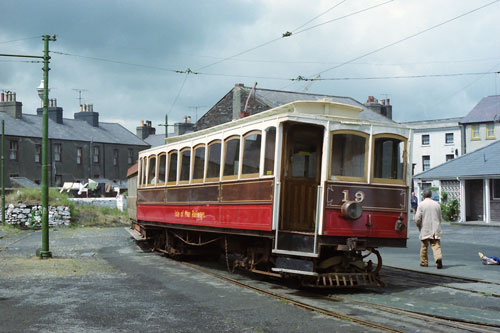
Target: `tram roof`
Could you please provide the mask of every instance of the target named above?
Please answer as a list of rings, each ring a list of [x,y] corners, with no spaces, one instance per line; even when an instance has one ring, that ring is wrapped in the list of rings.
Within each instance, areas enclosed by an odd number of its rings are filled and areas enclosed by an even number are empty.
[[[324,117],[323,119],[327,120],[348,121],[357,122],[361,124],[377,124],[383,126],[408,127],[389,120],[389,122],[385,121],[366,119],[362,117],[366,110],[362,106],[336,102],[328,98],[317,100],[298,100],[246,117],[187,134],[166,139],[166,144],[182,141],[209,134],[223,130],[240,126],[259,120],[267,118],[271,119],[278,116],[285,115],[302,116],[306,118],[317,117]]]

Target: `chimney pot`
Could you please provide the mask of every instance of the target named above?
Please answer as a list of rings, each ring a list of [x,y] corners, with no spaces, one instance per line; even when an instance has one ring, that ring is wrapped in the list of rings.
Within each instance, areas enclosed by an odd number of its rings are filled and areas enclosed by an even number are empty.
[[[187,118],[187,122],[190,123],[191,123],[191,116],[188,116]]]
[[[141,120],[140,122],[140,126],[143,127],[144,125],[144,120]]]
[[[4,95],[3,91],[0,95],[0,101],[3,102],[4,102]]]
[[[386,103],[388,105],[390,105],[390,100],[391,99],[387,98]]]
[[[14,91],[13,96],[13,101],[16,101],[16,94]]]

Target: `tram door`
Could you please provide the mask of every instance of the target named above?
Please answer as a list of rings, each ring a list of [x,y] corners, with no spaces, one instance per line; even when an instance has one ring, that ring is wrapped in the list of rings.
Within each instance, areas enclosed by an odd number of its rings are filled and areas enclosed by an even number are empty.
[[[295,234],[312,235],[315,230],[315,226],[317,203],[317,189],[320,184],[322,148],[324,131],[323,127],[314,125],[291,123],[286,123],[284,126],[284,146],[282,158],[282,180],[280,222],[279,230],[281,235],[288,233]]]

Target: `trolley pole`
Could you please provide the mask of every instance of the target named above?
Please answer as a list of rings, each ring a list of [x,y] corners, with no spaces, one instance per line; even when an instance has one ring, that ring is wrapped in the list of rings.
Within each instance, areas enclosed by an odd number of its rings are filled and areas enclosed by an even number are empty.
[[[49,64],[50,59],[49,52],[49,41],[55,41],[56,39],[55,35],[51,36],[47,35],[43,35],[42,38],[44,42],[44,52],[43,59],[44,63],[43,70],[44,83],[43,100],[42,131],[42,183],[41,187],[42,203],[42,248],[36,252],[41,259],[47,258],[51,258],[52,254],[49,249],[49,236],[48,213],[48,201],[49,197],[48,190],[48,103],[49,69],[50,71]]]
[[[1,194],[1,203],[2,224],[6,224],[5,217],[5,196],[4,177],[4,172],[5,174],[4,165],[4,161],[5,163],[4,156],[4,125],[5,121],[3,120],[2,119],[1,126],[1,157],[0,172]]]

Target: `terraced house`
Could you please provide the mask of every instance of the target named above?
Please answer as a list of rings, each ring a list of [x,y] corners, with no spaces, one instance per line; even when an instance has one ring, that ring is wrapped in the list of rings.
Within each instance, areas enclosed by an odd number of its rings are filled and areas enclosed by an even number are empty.
[[[139,151],[148,148],[149,144],[140,139],[118,123],[99,122],[99,113],[94,111],[92,105],[81,105],[79,112],[74,113],[74,119],[63,118],[63,108],[58,106],[55,99],[51,99],[48,107],[49,117],[49,186],[61,186],[65,182],[87,182],[88,178],[125,181],[127,169],[136,162]],[[38,108],[35,114],[27,114],[22,112],[22,103],[16,100],[15,92],[1,93],[0,104],[0,120],[5,120],[5,187],[11,187],[16,183],[32,183],[40,184],[41,180],[42,140],[42,109]]]

